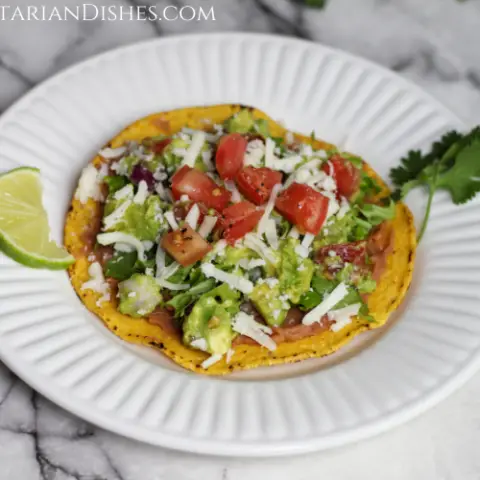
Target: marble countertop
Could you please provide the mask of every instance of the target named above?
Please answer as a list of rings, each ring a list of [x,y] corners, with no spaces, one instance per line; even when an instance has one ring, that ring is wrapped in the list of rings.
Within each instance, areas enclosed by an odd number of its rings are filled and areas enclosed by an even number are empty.
[[[200,22],[84,21],[55,22],[25,21],[0,21],[0,113],[35,85],[59,70],[90,56],[117,46],[163,35],[203,31],[248,31],[280,33],[318,41],[368,58],[384,65],[420,85],[444,103],[471,125],[480,123],[480,33],[479,27],[480,2],[473,0],[362,0],[331,0],[325,10],[309,10],[293,0],[163,0],[142,2],[135,0],[115,0],[95,2],[104,5],[185,5],[214,7],[216,20]],[[186,480],[190,479],[233,480],[273,478],[277,480],[349,479],[472,480],[480,478],[480,374],[473,378],[465,387],[438,406],[410,423],[373,439],[340,449],[294,458],[247,460],[195,456],[147,446],[98,429],[72,416],[34,392],[0,363],[0,480]],[[44,0],[42,4],[52,7],[81,5],[78,0]],[[24,8],[36,1],[14,0],[10,4]]]

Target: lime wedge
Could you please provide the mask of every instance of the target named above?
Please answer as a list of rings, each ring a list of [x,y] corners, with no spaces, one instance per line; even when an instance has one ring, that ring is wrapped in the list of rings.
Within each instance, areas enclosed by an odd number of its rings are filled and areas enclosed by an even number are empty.
[[[65,269],[75,261],[74,257],[50,239],[50,234],[47,216],[42,204],[42,190],[39,170],[34,168],[22,167],[0,175],[0,250],[14,260],[26,266],[34,268],[42,268],[56,270]]]

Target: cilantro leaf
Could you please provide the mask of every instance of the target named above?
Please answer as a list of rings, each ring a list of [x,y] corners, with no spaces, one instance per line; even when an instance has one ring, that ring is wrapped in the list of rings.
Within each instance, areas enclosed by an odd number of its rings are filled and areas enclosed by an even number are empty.
[[[451,146],[461,139],[462,137],[457,131],[451,131],[442,136],[442,138],[433,144],[430,152],[425,155],[420,151],[410,151],[407,156],[401,159],[401,166],[392,169],[390,173],[390,177],[394,185],[399,188],[408,182],[415,180],[420,173],[429,165],[433,164],[445,155]]]
[[[449,191],[455,204],[462,204],[473,198],[480,190],[480,139],[465,148],[459,153],[453,166],[444,173],[439,175],[437,188],[441,188]]]
[[[424,155],[418,151],[411,151],[405,158],[401,159],[401,166],[391,169],[390,178],[397,189],[393,197],[399,200],[404,198],[414,188],[421,186],[427,187],[429,194],[425,213],[418,237],[418,243],[421,239],[426,229],[431,209],[433,197],[437,189],[445,189],[450,193],[452,200],[455,204],[462,204],[473,198],[480,190],[480,127],[476,127],[469,133],[463,135],[455,131],[448,132],[438,141],[433,144],[430,152]]]

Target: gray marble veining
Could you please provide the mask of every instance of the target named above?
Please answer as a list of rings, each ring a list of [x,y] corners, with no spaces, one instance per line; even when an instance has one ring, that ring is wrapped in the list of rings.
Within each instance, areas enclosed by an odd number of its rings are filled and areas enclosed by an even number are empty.
[[[268,32],[289,35],[321,42],[368,58],[398,72],[427,90],[471,125],[480,123],[480,1],[422,0],[331,0],[325,10],[307,9],[294,0],[164,0],[155,1],[119,0],[100,4],[165,6],[171,4],[214,7],[217,20],[208,22],[108,22],[94,21],[42,22],[0,21],[0,113],[38,83],[60,70],[92,55],[117,46],[159,36],[191,32],[236,31]],[[152,447],[119,437],[87,424],[55,406],[33,391],[0,364],[0,480],[186,480],[190,479],[233,480],[273,478],[306,480],[320,478],[368,480],[440,479],[471,480],[480,478],[480,462],[476,449],[480,439],[480,379],[478,375],[462,390],[420,418],[372,440],[333,451],[299,457],[268,460],[242,460],[195,456]],[[44,0],[42,4],[54,6],[74,6],[82,3],[76,0]],[[35,2],[24,0],[11,0],[12,5],[26,6]]]

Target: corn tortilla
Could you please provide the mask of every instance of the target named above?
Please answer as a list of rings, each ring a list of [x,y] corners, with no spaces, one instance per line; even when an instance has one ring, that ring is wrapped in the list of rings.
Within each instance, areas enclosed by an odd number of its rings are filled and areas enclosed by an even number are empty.
[[[388,256],[385,269],[374,293],[369,296],[368,303],[370,311],[376,322],[369,323],[357,317],[349,325],[337,332],[330,331],[289,343],[281,343],[273,353],[260,345],[237,345],[229,363],[224,359],[205,370],[200,364],[210,355],[185,346],[177,336],[143,319],[134,319],[118,312],[116,297],[97,305],[100,294],[90,290],[82,290],[82,284],[89,279],[88,268],[90,263],[85,252],[84,230],[87,225],[99,225],[102,213],[102,204],[91,199],[85,204],[73,199],[65,224],[65,246],[76,258],[76,262],[68,269],[72,285],[85,306],[102,320],[109,330],[126,341],[155,348],[186,369],[202,374],[217,375],[263,366],[295,362],[314,357],[320,357],[333,353],[363,331],[383,326],[390,315],[401,303],[411,282],[416,248],[415,231],[412,214],[404,204],[400,203],[396,205],[396,217],[391,222],[394,238],[394,246]],[[185,127],[208,130],[211,125],[223,122],[245,106],[239,105],[220,105],[208,107],[187,108],[154,114],[137,121],[122,131],[107,146],[117,148],[129,140],[140,141],[145,138],[163,134],[170,135]],[[267,120],[272,136],[285,136],[286,129],[258,109],[251,109],[253,116]],[[295,133],[295,138],[316,148],[328,148],[330,144]],[[384,187],[382,194],[389,193],[384,183],[368,165],[366,171]],[[104,160],[99,155],[92,162],[98,167]]]

